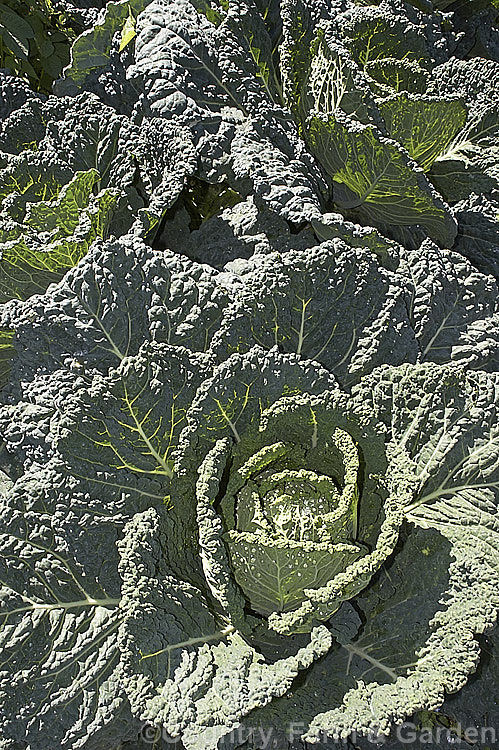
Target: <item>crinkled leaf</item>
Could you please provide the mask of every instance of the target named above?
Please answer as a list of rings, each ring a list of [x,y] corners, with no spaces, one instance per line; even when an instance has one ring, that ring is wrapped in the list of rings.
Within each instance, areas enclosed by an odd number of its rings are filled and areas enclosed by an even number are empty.
[[[133,708],[142,720],[159,725],[171,738],[180,737],[187,750],[215,750],[219,739],[236,727],[242,717],[286,692],[296,676],[326,652],[332,640],[326,628],[318,626],[310,636],[290,645],[288,656],[269,664],[255,646],[243,639],[240,634],[213,615],[201,590],[189,582],[197,574],[193,568],[177,573],[184,565],[172,554],[180,538],[167,514],[151,510],[135,517],[128,527],[128,533],[120,544],[124,621],[120,633],[120,646],[123,653],[126,678],[125,685]]]
[[[363,126],[343,117],[331,115],[327,118],[313,115],[309,124],[307,137],[312,149],[333,180],[333,201],[344,210],[356,209],[369,220],[387,227],[394,225],[410,226],[422,224],[430,236],[443,247],[451,245],[457,231],[448,208],[425,178],[395,141],[386,139],[372,126]]]
[[[6,315],[6,319],[16,330],[19,343],[16,370],[17,379],[28,387],[41,372],[50,373],[60,368],[78,373],[99,371],[105,375],[111,367],[116,367],[128,356],[136,355],[144,342],[155,341],[174,346],[187,346],[191,351],[204,352],[208,349],[228,298],[228,292],[216,281],[217,273],[170,252],[158,253],[130,236],[126,239],[95,244],[90,252],[47,296],[35,297]]]
[[[384,119],[389,137],[400,143],[420,166],[426,172],[437,158],[446,151],[455,136],[464,126],[467,116],[467,111],[463,103],[456,99],[436,99],[417,97],[406,94],[401,94],[395,97],[389,98],[379,103],[379,109]]]
[[[109,61],[113,37],[117,31],[123,31],[130,14],[139,14],[144,8],[146,4],[145,0],[118,0],[114,2],[109,2],[99,17],[97,24],[79,36],[74,43],[71,50],[71,61],[69,66],[64,69],[63,83],[66,88],[70,82],[77,90],[82,88],[86,78],[92,70],[106,65]]]
[[[0,634],[4,659],[10,665],[0,675],[0,703],[2,707],[2,736],[19,746],[27,741],[38,750],[54,744],[67,750],[91,742],[113,745],[125,737],[132,738],[141,727],[132,717],[125,693],[116,635],[123,615],[120,610],[120,580],[117,574],[116,541],[127,518],[122,509],[110,503],[96,513],[96,503],[87,490],[78,493],[78,483],[54,465],[50,468],[37,466],[11,489],[2,509],[2,626]]]

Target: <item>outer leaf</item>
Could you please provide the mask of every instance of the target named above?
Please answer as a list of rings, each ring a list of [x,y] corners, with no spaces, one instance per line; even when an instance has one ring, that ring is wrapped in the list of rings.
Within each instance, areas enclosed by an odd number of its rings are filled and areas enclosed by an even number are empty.
[[[344,117],[330,115],[328,118],[313,116],[310,122],[307,137],[314,152],[333,180],[333,200],[345,210],[356,209],[365,214],[369,220],[386,225],[423,225],[432,239],[444,246],[452,245],[456,230],[447,207],[432,189],[421,172],[417,171],[403,150],[393,141],[383,138],[373,126],[361,126]]]
[[[125,358],[119,367],[104,378],[96,375],[87,395],[82,389],[75,397],[60,424],[59,433],[55,439],[55,448],[75,466],[73,472],[104,483],[114,484],[118,477],[125,486],[131,476],[133,482],[138,475],[146,480],[155,480],[160,487],[167,487],[174,474],[173,452],[185,420],[186,410],[192,399],[196,389],[206,374],[206,359],[200,355],[196,356],[180,347],[176,350],[167,345],[145,344],[135,357]]]
[[[24,217],[27,203],[42,200],[51,200],[57,196],[62,186],[71,180],[74,175],[72,170],[61,160],[56,157],[49,160],[46,155],[37,152],[25,151],[17,157],[6,158],[0,173],[0,198],[3,213],[15,221],[21,221]]]
[[[476,674],[469,684],[458,693],[448,697],[442,708],[442,714],[449,717],[457,724],[475,730],[476,734],[480,739],[477,747],[484,750],[487,744],[492,745],[493,739],[492,735],[499,722],[499,704],[497,692],[499,681],[497,651],[497,627],[484,638],[480,639],[481,651],[481,660]],[[484,733],[483,728],[488,728]],[[470,731],[469,736],[473,736]]]
[[[147,93],[148,106],[153,113],[168,118],[174,118],[183,124],[191,124],[202,118],[211,118],[225,107],[235,107],[246,115],[257,110],[263,104],[267,105],[268,78],[259,67],[260,58],[244,30],[249,28],[242,10],[242,18],[232,18],[231,12],[218,28],[202,15],[198,14],[189,1],[154,0],[139,17],[136,47],[136,62],[129,74],[141,81]],[[267,36],[257,16],[256,23],[260,28],[260,36]]]
[[[398,3],[392,5],[383,3],[379,5],[370,4],[364,7],[349,2],[344,13],[336,13],[335,25],[341,41],[360,65],[365,66],[372,61],[388,59],[408,60],[419,62],[426,66],[431,59],[441,62],[448,58],[445,54],[446,42],[439,19],[426,14],[416,13],[405,5]]]
[[[165,121],[155,119],[144,123],[141,127],[132,124],[128,117],[117,114],[113,108],[104,105],[93,95],[81,95],[76,97],[52,98],[42,105],[28,105],[4,122],[0,146],[15,153],[30,139],[38,144],[37,151],[44,159],[62,161],[73,171],[98,170],[98,188],[112,188],[120,191],[121,196],[110,230],[117,235],[127,232],[134,222],[138,232],[147,233],[154,221],[159,222],[167,208],[178,198],[188,174],[193,170],[195,158],[191,135],[186,129],[173,127]],[[19,137],[26,130],[26,135]]]
[[[23,59],[27,60],[29,52],[29,39],[34,38],[34,31],[31,24],[10,8],[2,3],[0,6],[0,12],[2,21],[0,24],[0,33],[6,46],[10,48],[15,54]]]
[[[436,160],[432,170],[435,176],[431,178],[449,201],[465,200],[470,193],[490,193],[499,186],[499,107],[491,106],[474,117],[469,117],[465,126],[457,135],[447,151]]]
[[[381,97],[385,94],[392,93],[391,89],[398,93],[404,91],[415,94],[422,94],[426,93],[429,83],[430,77],[427,71],[416,62],[411,60],[392,58],[384,58],[380,60],[373,60],[367,63],[364,68],[365,72],[375,83],[373,87],[375,92],[378,84],[383,87],[391,87],[386,91],[380,92]]]
[[[0,119],[3,120],[13,111],[17,109],[29,99],[37,99],[42,98],[30,89],[26,82],[16,76],[10,75],[3,70],[0,74],[1,101],[0,110]]]
[[[44,292],[50,283],[57,281],[80,260],[96,237],[106,235],[110,221],[110,217],[115,207],[116,198],[112,191],[102,191],[95,199],[90,193],[99,175],[95,170],[77,173],[71,182],[64,187],[54,200],[28,204],[25,220],[26,226],[20,225],[9,228],[3,232],[0,227],[0,238],[4,240],[2,244],[2,259],[0,265],[0,301],[5,302],[12,298],[25,299],[36,293]]]
[[[95,184],[99,176],[97,170],[89,170],[85,172],[78,172],[70,183],[62,188],[56,201],[34,203],[27,206],[26,223],[32,228],[39,231],[50,231],[56,229],[58,235],[68,235],[74,232],[78,224],[79,218],[79,211],[87,206]]]
[[[194,433],[200,450],[202,446],[211,447],[216,439],[231,436],[237,443],[248,425],[257,423],[262,412],[282,395],[304,392],[319,393],[336,383],[335,378],[323,368],[308,361],[300,362],[298,357],[290,355],[280,355],[275,347],[268,353],[256,346],[246,355],[235,354],[216,368],[213,377],[207,380],[198,391],[189,411],[189,424],[181,441],[189,441]],[[188,460],[194,459],[189,453]]]
[[[297,224],[321,217],[321,204],[327,199],[328,187],[318,164],[306,150],[304,144],[290,123],[281,123],[266,114],[235,124],[228,119],[222,121],[215,137],[208,132],[200,141],[199,150],[203,176],[211,182],[228,179],[229,186],[243,194],[251,192],[269,208],[286,220]]]
[[[240,264],[254,255],[263,255],[274,251],[285,253],[291,249],[308,248],[315,244],[315,238],[310,227],[305,227],[297,234],[292,233],[289,223],[252,196],[244,200],[229,188],[220,190],[220,186],[214,186],[206,192],[206,183],[198,182],[191,194],[184,192],[183,206],[180,202],[174,218],[164,225],[160,241],[173,251],[182,248],[182,253],[197,262],[207,264],[222,271],[233,271],[238,275]],[[196,193],[206,198],[198,204],[193,198]]]
[[[414,97],[407,94],[402,94],[396,97],[388,98],[378,104],[385,122],[389,137],[399,142],[422,168],[426,172],[437,158],[446,151],[457,132],[463,128],[467,117],[467,111],[463,103],[456,99],[437,99]]]
[[[423,556],[411,555],[413,571],[419,584],[419,592],[409,589],[409,602],[400,602],[397,590],[397,566],[389,571],[390,579],[380,578],[379,589],[372,592],[374,599],[360,604],[372,608],[377,596],[383,597],[376,610],[365,613],[371,619],[363,637],[346,647],[349,658],[344,668],[358,679],[357,686],[346,692],[343,708],[317,715],[306,737],[312,739],[320,730],[337,739],[348,736],[354,728],[362,735],[383,740],[393,722],[399,723],[410,712],[442,704],[445,689],[451,692],[459,689],[465,680],[467,671],[474,669],[478,658],[478,648],[471,635],[473,627],[481,631],[486,623],[490,625],[494,617],[488,604],[495,600],[494,591],[496,572],[487,563],[471,557],[464,544],[451,550],[457,561],[450,563],[439,557],[450,548],[435,536],[418,531],[413,539],[423,550]],[[463,576],[467,577],[475,601],[480,601],[480,606],[469,609],[469,599],[462,592],[460,582]],[[393,619],[403,623],[403,631],[393,640]],[[415,607],[426,625],[426,632],[413,615]],[[442,575],[448,564],[450,575],[448,583]],[[445,590],[445,606],[442,610],[439,600]],[[426,594],[420,599],[422,586]],[[428,638],[428,619],[431,623]]]
[[[0,331],[0,388],[3,388],[9,380],[11,365],[11,361],[15,354],[15,350],[13,344],[14,331]]]
[[[236,3],[228,3],[228,11],[226,19],[227,27],[239,42],[242,47],[248,49],[248,63],[251,59],[256,67],[255,73],[269,101],[278,104],[282,104],[282,96],[279,75],[274,62],[274,49],[271,34],[275,34],[275,26],[279,25],[280,19],[272,18],[273,24],[267,24],[270,3],[263,3],[262,9],[258,8],[259,2],[254,3],[250,0],[240,0]]]
[[[409,268],[402,271],[408,275],[411,285],[411,299],[409,303],[410,318],[419,347],[419,360],[437,362],[443,364],[453,361],[472,367],[496,372],[499,366],[497,287],[490,278],[476,272],[470,264],[462,261],[456,253],[442,250],[426,241],[419,250],[409,254]]]
[[[288,24],[286,39],[283,49],[284,75],[288,105],[295,114],[300,125],[304,128],[310,112],[320,112],[327,116],[339,109],[362,122],[368,122],[376,118],[374,101],[369,89],[367,80],[361,73],[358,67],[344,48],[330,40],[330,35],[326,36],[327,29],[319,28],[310,40],[310,53],[303,49],[307,38],[311,37],[311,30],[306,28],[305,11],[292,12]]]
[[[455,217],[459,222],[459,233],[456,239],[454,249],[469,259],[481,272],[493,275],[496,279],[499,278],[499,207],[496,201],[492,202],[483,197],[472,194],[467,200],[460,201],[453,209]]]
[[[498,361],[497,289],[492,280],[476,272],[468,263],[463,263],[456,254],[441,250],[428,241],[399,264],[397,271],[388,272],[371,252],[359,248],[351,249],[337,239],[309,250],[259,258],[257,262],[238,263],[237,268],[244,285],[237,289],[237,301],[226,310],[223,323],[213,342],[219,358],[229,353],[247,350],[253,342],[268,348],[277,345],[281,350],[316,360],[326,367],[342,385],[348,386],[382,363],[400,364],[404,361],[459,362],[477,368],[496,370]]]
[[[401,250],[401,245],[394,241],[382,235],[380,231],[371,226],[364,226],[348,221],[339,213],[326,213],[321,216],[320,220],[312,219],[311,223],[318,238],[322,240],[341,239],[351,246],[368,249],[376,255],[383,266],[391,270],[398,269]]]
[[[129,14],[126,21],[122,31],[119,50],[120,52],[134,39],[136,35],[135,24],[135,20],[133,15]]]
[[[8,111],[2,119],[0,134],[0,149],[5,153],[18,155],[25,150],[35,150],[35,146],[42,140],[46,132],[47,123],[54,119],[64,118],[65,101],[51,97],[47,99],[45,97],[27,96],[21,98],[20,92],[16,95],[19,97],[17,106]]]
[[[63,272],[77,263],[97,237],[126,233],[132,226],[135,233],[152,238],[163,215],[180,194],[187,176],[193,170],[194,156],[190,134],[184,129],[174,128],[164,121],[152,121],[139,128],[91,95],[44,103],[29,103],[3,124],[3,146],[17,153],[19,145],[25,146],[25,137],[34,138],[38,149],[7,157],[0,179],[3,214],[7,223],[0,224],[0,240],[3,245],[4,278],[2,284],[4,301],[14,296],[21,298],[45,290],[49,283],[59,280]],[[24,117],[28,134],[13,137]],[[19,223],[16,227],[7,217]]]
[[[64,71],[64,78],[79,90],[82,86],[86,78],[92,70],[107,64],[109,60],[111,47],[114,34],[124,28],[131,12],[137,14],[142,11],[146,4],[145,0],[118,0],[107,4],[96,25],[92,28],[80,35],[74,43],[71,52],[71,63]]]
[[[306,252],[290,252],[280,256],[275,253],[261,259],[255,267],[249,266],[243,276],[244,286],[238,294],[238,302],[226,311],[223,325],[214,343],[228,353],[248,349],[253,342],[268,348],[277,345],[281,350],[321,362],[343,385],[349,385],[374,367],[390,359],[395,364],[416,359],[418,346],[407,315],[407,296],[403,288],[407,282],[382,269],[376,256],[367,250],[351,249],[338,240],[325,243]]]
[[[74,747],[112,745],[137,733],[140,725],[132,718],[123,687],[116,635],[122,615],[119,609],[120,593],[115,543],[126,517],[118,503],[109,503],[98,512],[95,498],[89,496],[88,491],[78,492],[78,483],[54,465],[50,469],[37,466],[14,486],[2,508],[2,625],[0,633],[4,663],[0,676],[0,695],[2,736],[16,748],[27,741],[36,750],[55,745],[68,750]]]
[[[18,396],[23,397],[25,387],[36,380],[38,373],[51,373],[59,369],[82,374],[98,371],[106,375],[111,367],[116,367],[128,356],[136,355],[144,342],[155,341],[173,346],[187,346],[191,351],[203,352],[208,349],[228,298],[227,291],[216,281],[217,273],[169,252],[161,253],[153,251],[142,242],[129,236],[125,240],[96,243],[82,262],[45,296],[33,298],[18,308],[10,308],[4,317],[16,329],[19,343],[16,368],[17,382],[24,383]]]
[[[497,188],[499,176],[499,145],[498,132],[499,112],[496,104],[497,94],[499,90],[499,63],[485,60],[478,57],[471,60],[452,60],[436,68],[430,91],[445,95],[457,93],[465,99],[469,113],[465,124],[456,135],[448,148],[439,157],[431,171],[435,173],[434,182],[449,201],[465,200],[472,193],[488,193]]]
[[[477,56],[470,59],[460,59],[453,57],[442,64],[435,67],[429,82],[428,95],[447,96],[458,95],[464,98],[469,109],[475,114],[477,109],[482,109],[494,102],[499,90],[499,62]]]

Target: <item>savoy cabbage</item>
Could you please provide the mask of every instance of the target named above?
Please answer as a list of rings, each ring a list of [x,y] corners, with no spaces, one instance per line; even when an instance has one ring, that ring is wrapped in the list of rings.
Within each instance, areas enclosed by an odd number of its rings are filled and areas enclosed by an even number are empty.
[[[89,28],[73,44],[70,63],[48,97],[33,92],[9,71],[0,71],[0,573],[0,750],[220,750],[397,746],[396,727],[406,720],[448,722],[449,744],[460,739],[457,724],[494,727],[498,720],[496,625],[499,603],[499,484],[498,119],[499,61],[497,0],[269,0],[118,0],[94,6],[77,2]]]
[[[474,635],[492,624],[498,603],[494,489],[497,485],[497,299],[491,281],[455,256],[425,245],[389,271],[370,253],[333,239],[310,249],[233,262],[237,271],[215,271],[168,251],[161,253],[130,237],[94,246],[84,260],[47,294],[5,306],[6,324],[16,330],[17,347],[0,421],[10,487],[4,501],[4,605],[8,611],[2,645],[15,667],[2,687],[3,705],[18,705],[16,720],[5,714],[4,733],[35,747],[101,747],[138,732],[142,721],[161,727],[189,748],[213,748],[237,727],[247,736],[255,709],[262,709],[257,725],[284,731],[294,712],[279,702],[302,670],[313,685],[325,669],[335,677],[306,695],[307,737],[317,732],[383,731],[415,710],[438,706],[445,692],[459,690],[479,655]],[[388,582],[407,565],[411,575],[392,588]],[[58,728],[59,714],[69,702],[75,714]],[[39,689],[33,694],[22,689],[34,680]]]

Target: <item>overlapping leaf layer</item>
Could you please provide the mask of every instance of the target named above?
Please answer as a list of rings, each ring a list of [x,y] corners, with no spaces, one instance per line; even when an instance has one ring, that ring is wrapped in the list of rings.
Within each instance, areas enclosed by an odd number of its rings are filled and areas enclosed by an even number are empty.
[[[117,0],[97,9],[82,1],[54,3],[54,13],[80,13],[87,29],[73,43],[70,61],[48,97],[30,90],[16,66],[0,72],[0,603],[0,750],[237,750],[398,746],[401,722],[417,726],[431,749],[458,741],[463,724],[480,728],[498,723],[496,621],[499,608],[499,438],[498,167],[499,11],[497,0],[281,0]],[[0,12],[0,39],[15,40],[27,25],[5,31]],[[447,722],[447,737],[432,744],[432,727]]]

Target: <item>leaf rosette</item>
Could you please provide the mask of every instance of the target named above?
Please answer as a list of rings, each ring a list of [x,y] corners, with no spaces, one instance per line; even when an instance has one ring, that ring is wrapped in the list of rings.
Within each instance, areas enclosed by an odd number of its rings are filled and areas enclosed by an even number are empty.
[[[403,450],[388,456],[380,432],[372,421],[350,411],[346,400],[333,391],[314,396],[303,394],[280,398],[261,414],[258,424],[252,424],[238,439],[220,438],[200,466],[197,487],[197,513],[203,568],[213,596],[224,606],[229,603],[229,616],[237,626],[248,612],[267,618],[269,628],[282,635],[310,631],[313,625],[330,618],[344,601],[358,594],[394,550],[403,518],[402,508],[411,502],[414,475],[410,457]],[[231,579],[231,597],[226,581]]]
[[[16,744],[30,742],[34,750],[118,744],[148,723],[189,750],[225,750],[252,742],[252,729],[272,730],[278,747],[288,747],[287,728],[300,717],[303,738],[293,745],[384,733],[419,710],[433,710],[464,686],[479,661],[478,635],[493,627],[499,606],[497,504],[499,452],[497,372],[468,371],[451,359],[494,367],[495,338],[475,335],[495,313],[490,282],[444,256],[439,266],[433,249],[423,245],[416,264],[409,255],[413,291],[403,296],[409,272],[380,270],[365,250],[352,251],[332,241],[305,253],[271,254],[256,267],[243,263],[240,277],[148,248],[137,237],[96,244],[78,266],[45,294],[11,307],[5,320],[16,330],[15,357],[0,418],[3,442],[2,626],[0,640],[11,668],[0,674],[0,706],[4,707],[3,735]],[[401,352],[410,352],[413,363],[400,364]],[[470,294],[482,301],[469,314]],[[17,717],[9,717],[6,706],[18,705]],[[74,705],[70,719],[60,707]]]

